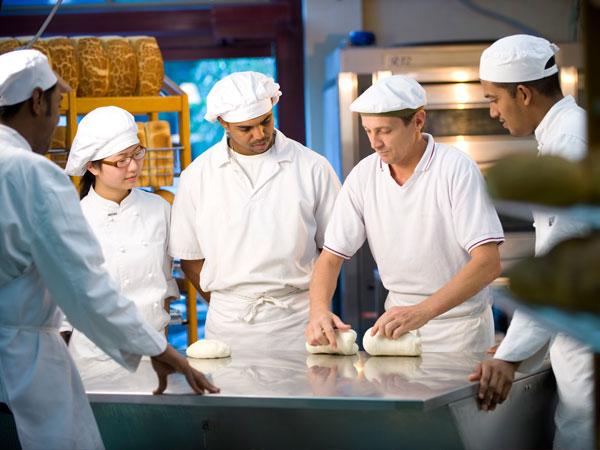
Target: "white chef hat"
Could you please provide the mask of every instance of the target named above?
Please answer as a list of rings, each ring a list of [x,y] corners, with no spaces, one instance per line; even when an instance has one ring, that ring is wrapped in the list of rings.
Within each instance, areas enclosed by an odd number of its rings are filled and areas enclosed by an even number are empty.
[[[480,63],[480,80],[502,83],[514,83],[532,81],[545,78],[558,72],[558,66],[554,63],[551,67],[545,68],[548,62],[559,50],[558,46],[543,38],[527,35],[513,35],[498,40],[482,52]]]
[[[0,55],[0,106],[7,106],[20,103],[31,98],[34,89],[39,88],[45,91],[58,83],[62,92],[68,92],[70,89],[67,84],[54,73],[50,66],[47,58],[44,54],[37,50],[16,50]]]
[[[207,112],[205,116],[206,121],[214,122],[220,117],[227,122],[241,122],[258,117],[269,112],[278,101],[281,95],[280,86],[271,78],[258,72],[246,71],[231,74],[218,81],[212,88],[207,97]]]
[[[113,106],[96,108],[85,116],[79,123],[76,135],[72,144],[65,170],[68,175],[81,176],[86,172],[88,163],[102,159],[120,152],[127,148],[140,142],[137,133],[137,127],[134,117],[128,112],[121,108]]]
[[[380,114],[405,110],[414,110],[425,106],[427,102],[425,90],[418,82],[408,76],[400,75],[393,75],[379,80],[371,86],[350,105],[350,110],[356,112],[364,114]]]

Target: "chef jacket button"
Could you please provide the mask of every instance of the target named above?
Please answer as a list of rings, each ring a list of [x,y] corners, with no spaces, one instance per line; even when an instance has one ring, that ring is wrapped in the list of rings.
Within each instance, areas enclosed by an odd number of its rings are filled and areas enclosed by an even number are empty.
[[[127,279],[124,280],[124,285],[127,286],[130,284],[130,281]]]
[[[145,247],[148,245],[146,241],[142,241],[141,244]]]
[[[121,253],[125,253],[126,251],[124,247],[120,247],[119,250]]]

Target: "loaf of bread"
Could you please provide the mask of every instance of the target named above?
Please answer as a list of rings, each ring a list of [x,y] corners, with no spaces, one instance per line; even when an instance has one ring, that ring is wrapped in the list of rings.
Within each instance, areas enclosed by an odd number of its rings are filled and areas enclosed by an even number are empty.
[[[0,38],[0,54],[6,53],[10,51],[14,50],[20,47],[21,43],[17,39],[10,37],[2,37],[4,38]]]
[[[138,67],[138,78],[136,90],[136,95],[141,96],[154,96],[158,95],[162,86],[164,77],[164,69],[162,56],[158,45],[154,37],[143,36],[131,37],[130,42],[136,54]]]
[[[49,50],[52,60],[52,69],[66,82],[67,82],[73,91],[77,91],[78,86],[79,74],[76,45],[71,39],[64,37],[54,37],[43,40]]]
[[[589,311],[596,314],[600,313],[600,275],[600,233],[596,232],[588,236],[570,239],[559,243],[545,255],[539,257],[524,259],[512,267],[508,272],[510,280],[510,289],[516,296],[533,304],[557,306],[564,309]]]
[[[146,159],[150,175],[150,185],[154,187],[167,186],[172,184],[173,180],[174,163],[170,127],[168,121],[159,120],[146,122],[145,128],[146,132],[147,147],[149,150]]]
[[[149,158],[148,152],[144,158],[144,162],[139,178],[138,176],[137,186],[150,186],[150,180],[149,173],[150,175],[149,164],[148,160]],[[143,122],[136,122],[138,130],[137,134],[140,141],[140,145],[146,148],[148,147],[147,143],[145,125]]]
[[[589,182],[581,165],[555,155],[545,155],[541,156],[525,154],[513,154],[502,159],[486,172],[486,178],[489,191],[493,197],[503,199],[563,206],[585,201],[589,194]]]
[[[81,37],[76,38],[79,73],[79,81],[77,93],[78,97],[101,97],[106,96],[108,90],[109,76],[108,58],[99,38],[92,37]]]
[[[116,36],[101,37],[101,40],[109,62],[109,80],[107,96],[130,96],[134,95],[136,90],[138,73],[137,60],[135,53],[128,40],[124,38]]]
[[[49,62],[52,66],[52,58],[47,43],[42,40],[38,39],[31,48],[39,51],[45,55],[48,59]],[[16,38],[19,40],[21,46],[26,46],[33,38],[33,36],[24,36]]]

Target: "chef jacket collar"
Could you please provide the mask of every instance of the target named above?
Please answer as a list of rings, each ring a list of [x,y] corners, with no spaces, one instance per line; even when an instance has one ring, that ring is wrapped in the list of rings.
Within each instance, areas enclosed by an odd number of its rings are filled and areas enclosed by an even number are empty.
[[[31,147],[28,141],[17,131],[11,127],[1,124],[0,125],[0,137],[3,141],[4,146],[8,143],[16,147],[21,148],[32,151]]]
[[[564,108],[570,108],[575,102],[574,98],[570,94],[559,101],[554,104],[548,111],[544,117],[535,130],[535,138],[538,143],[544,142],[544,134],[553,127],[558,124],[553,123],[560,111]]]
[[[292,161],[293,155],[290,146],[285,145],[286,137],[279,130],[275,130],[275,140],[269,152],[273,160],[278,163],[286,161]],[[216,167],[221,167],[231,162],[231,156],[228,150],[227,134],[225,134],[218,146],[214,162],[215,162]]]
[[[108,215],[115,214],[119,212],[122,212],[131,206],[135,200],[135,198],[138,194],[136,193],[137,189],[133,188],[129,194],[122,200],[120,204],[113,201],[105,198],[96,193],[92,185],[87,195],[97,208]]]

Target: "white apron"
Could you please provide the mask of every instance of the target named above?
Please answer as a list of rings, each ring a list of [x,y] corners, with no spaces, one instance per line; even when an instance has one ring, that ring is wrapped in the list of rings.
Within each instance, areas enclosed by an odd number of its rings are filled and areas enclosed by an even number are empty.
[[[70,357],[66,345],[57,331],[63,315],[47,296],[43,296],[40,318],[23,323],[16,323],[24,318],[32,318],[30,313],[19,311],[20,307],[33,306],[32,303],[0,301],[0,351],[0,401],[8,404],[13,414],[21,446],[27,450],[62,450],[77,449],[88,450],[104,448],[94,417],[77,370]],[[4,294],[20,292],[24,298],[41,299],[45,287],[36,269],[32,267],[29,271],[0,288],[0,299]]]
[[[471,309],[469,315],[454,315],[451,310],[438,317],[433,319],[418,329],[422,342],[422,352],[485,352],[494,342],[494,325],[491,307],[485,302],[481,302],[478,308]],[[413,306],[423,300],[425,296],[412,296],[415,301],[408,301],[406,296],[402,299],[390,291],[385,303],[386,311],[395,306]],[[417,297],[422,297],[418,302]]]
[[[304,332],[308,323],[309,307],[308,291],[295,288],[288,288],[274,293],[250,295],[229,291],[220,291],[212,292],[205,328],[206,339],[217,339],[230,345],[233,355],[237,352],[267,352],[273,350],[305,350],[305,339]]]

